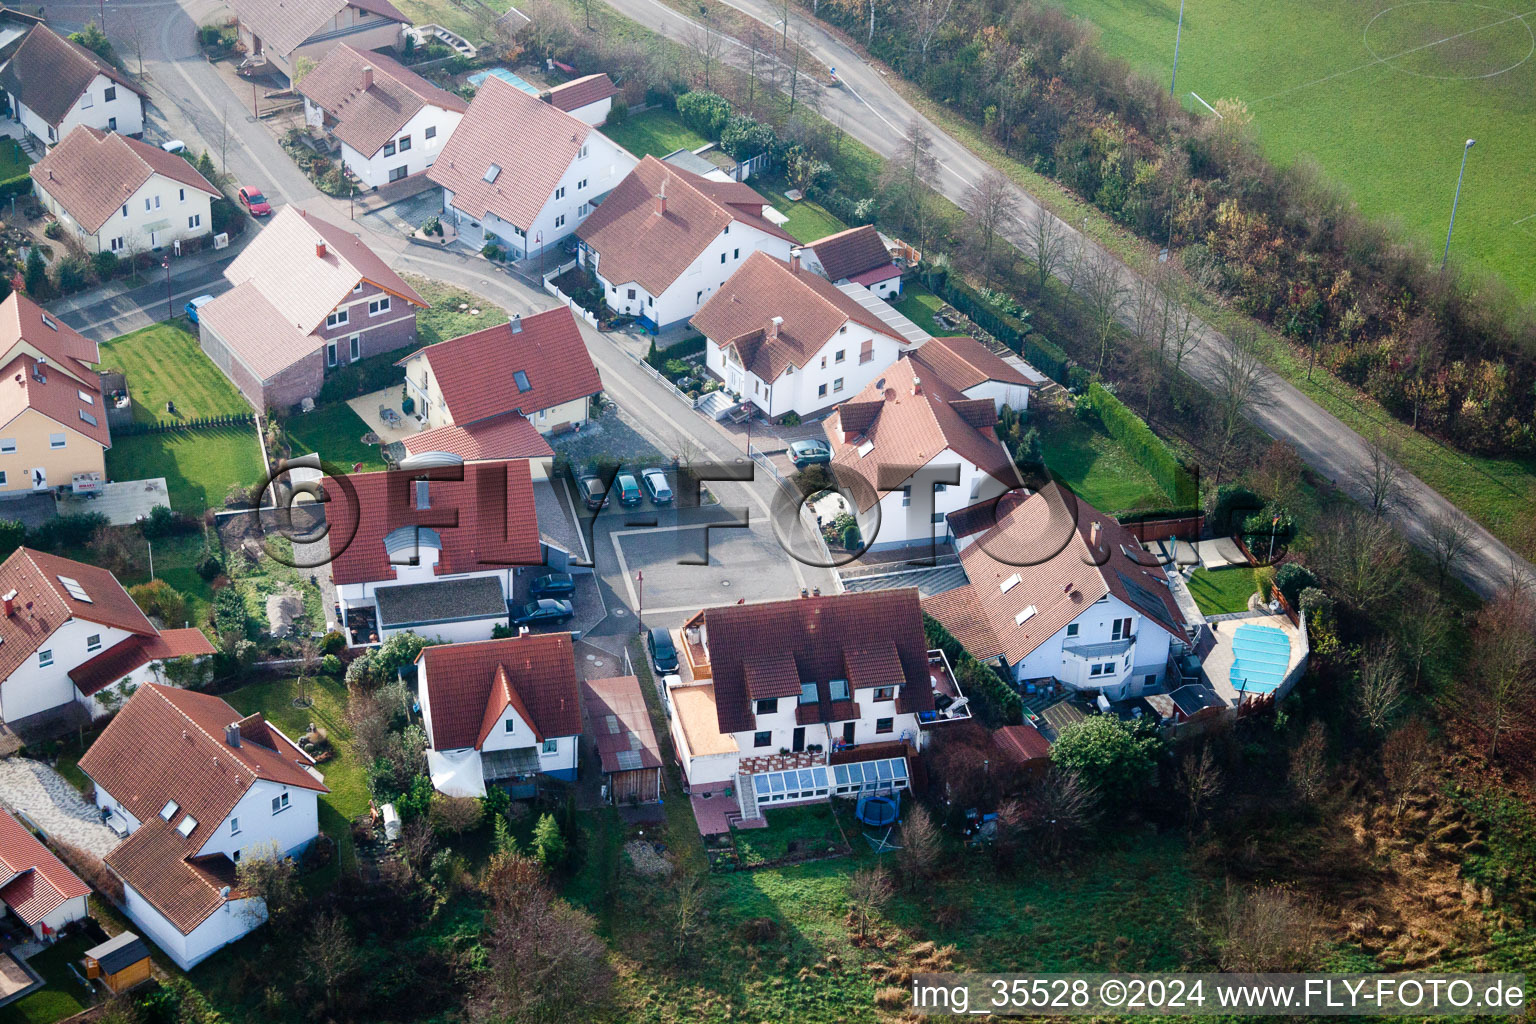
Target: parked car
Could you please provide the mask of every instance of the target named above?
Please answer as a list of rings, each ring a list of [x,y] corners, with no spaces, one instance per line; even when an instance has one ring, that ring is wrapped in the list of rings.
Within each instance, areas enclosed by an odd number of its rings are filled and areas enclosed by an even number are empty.
[[[184,141],[177,139],[172,139],[161,143],[161,149],[167,152],[179,154],[186,150],[186,145]]]
[[[198,310],[204,305],[213,300],[214,296],[207,294],[195,297],[185,305],[184,309],[190,320],[194,323],[198,323],[199,319]]]
[[[574,606],[568,601],[552,599],[542,599],[527,603],[516,613],[511,616],[513,626],[540,626],[558,624],[568,620],[574,616]]]
[[[673,499],[673,493],[668,483],[666,475],[661,469],[652,468],[642,471],[642,479],[645,487],[652,501],[657,504],[670,503]]]
[[[245,206],[253,217],[260,217],[269,215],[273,212],[270,204],[259,189],[251,187],[241,187],[238,192],[238,199],[241,205]]]
[[[568,597],[574,593],[575,585],[573,576],[565,573],[552,573],[535,579],[530,586],[530,595],[533,599],[550,598],[563,598]]]
[[[647,636],[647,645],[654,668],[658,674],[665,675],[677,672],[679,666],[678,655],[668,629],[658,627],[649,630]]]
[[[825,441],[814,439],[793,441],[788,447],[788,453],[792,462],[796,469],[803,469],[810,465],[830,463],[832,455],[830,447]]]
[[[607,490],[600,479],[592,474],[583,474],[577,477],[577,485],[580,492],[585,506],[588,510],[597,511],[607,506],[609,501]]]
[[[634,476],[628,473],[620,473],[616,479],[614,485],[617,490],[620,504],[624,506],[631,506],[639,504],[642,500],[640,488]]]

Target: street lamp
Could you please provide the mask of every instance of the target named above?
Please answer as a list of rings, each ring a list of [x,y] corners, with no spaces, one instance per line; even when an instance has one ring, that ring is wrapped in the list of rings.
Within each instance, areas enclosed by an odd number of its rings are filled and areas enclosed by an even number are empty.
[[[1445,269],[1447,263],[1449,250],[1459,198],[1463,182],[1468,153],[1475,143],[1475,139],[1468,138],[1465,143],[1460,171],[1454,199],[1444,252],[1442,258],[1441,271]]]
[[[167,299],[168,319],[174,318],[171,277],[170,268],[170,258],[169,254],[163,258],[163,266],[166,271]]]
[[[637,634],[644,634],[643,615],[643,570],[637,570],[635,578],[637,585],[637,621],[638,623]]]
[[[1170,98],[1176,100],[1176,87],[1177,65],[1182,29],[1182,23],[1184,15],[1184,0],[1181,0],[1180,10],[1176,32],[1176,36],[1172,75],[1170,85]]]

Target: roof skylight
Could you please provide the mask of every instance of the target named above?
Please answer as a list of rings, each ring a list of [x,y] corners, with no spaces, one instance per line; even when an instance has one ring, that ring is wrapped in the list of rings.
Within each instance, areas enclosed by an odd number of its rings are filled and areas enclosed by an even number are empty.
[[[1016,572],[1000,583],[1000,593],[1006,593],[1021,582],[1021,576]]]
[[[1037,608],[1034,604],[1025,608],[1015,616],[1015,621],[1016,625],[1020,625],[1032,618],[1037,614]]]
[[[176,831],[184,837],[190,836],[198,823],[191,815],[186,815],[178,825]]]
[[[502,169],[499,164],[491,163],[483,176],[483,180],[489,183],[494,183],[497,179]]]
[[[163,820],[169,821],[179,809],[177,802],[173,800],[168,800],[160,813]]]

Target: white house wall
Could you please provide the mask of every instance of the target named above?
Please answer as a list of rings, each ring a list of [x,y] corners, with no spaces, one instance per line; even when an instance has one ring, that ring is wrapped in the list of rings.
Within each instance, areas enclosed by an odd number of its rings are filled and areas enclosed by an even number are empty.
[[[1088,607],[1073,622],[1078,628],[1078,635],[1068,639],[1065,626],[1011,668],[1017,682],[1041,678],[1055,678],[1076,689],[1105,692],[1112,700],[1152,691],[1163,681],[1173,637],[1166,630],[1114,596],[1109,594],[1105,599]],[[1084,645],[1114,642],[1113,626],[1116,619],[1131,618],[1131,635],[1137,640],[1131,650],[1121,655],[1087,660],[1064,651],[1064,645]],[[1091,663],[1114,662],[1115,670],[1107,676],[1090,676]],[[1149,675],[1156,677],[1150,686],[1144,678]]]
[[[770,384],[744,368],[714,338],[706,348],[706,366],[724,382],[727,389],[739,393],[771,419],[792,412],[804,418],[858,394],[872,381],[877,379],[908,350],[897,339],[850,320],[800,368],[790,367]],[[871,341],[870,358],[861,361],[862,345]],[[845,353],[842,362],[837,361],[837,352]]]
[[[76,126],[84,125],[104,131],[114,131],[127,135],[141,135],[144,129],[143,100],[138,94],[99,73],[62,119],[56,130],[39,115],[24,104],[18,104],[12,96],[12,109],[20,115],[19,120],[27,131],[51,145],[61,140]],[[105,98],[108,87],[116,90],[115,98],[109,103]]]
[[[364,188],[375,188],[390,183],[390,171],[404,166],[407,176],[423,172],[434,163],[442,148],[462,119],[463,113],[429,105],[422,108],[392,138],[397,148],[394,154],[385,157],[383,147],[373,154],[364,154],[343,142],[341,146],[341,155],[346,166],[357,177]],[[411,148],[402,154],[398,150],[399,139],[410,138]],[[429,127],[436,128],[436,135],[429,140],[424,136]],[[314,106],[306,99],[306,110]]]
[[[110,251],[126,257],[131,250],[171,246],[174,241],[200,238],[211,233],[211,197],[208,193],[156,173],[145,182],[122,207],[112,213],[104,224],[94,233],[88,231],[49,193],[41,182],[34,182],[36,192],[41,203],[59,218],[60,223],[91,252]]]
[[[264,856],[275,842],[279,855],[287,855],[308,846],[318,835],[318,795],[316,791],[258,779],[241,799],[225,820],[212,825],[199,852],[200,856],[223,854],[235,860],[254,855]],[[272,800],[288,793],[289,803],[285,809],[273,814]],[[240,832],[231,832],[230,821],[238,818]],[[198,828],[202,830],[206,823],[200,822]]]
[[[0,684],[0,720],[13,721],[67,704],[76,699],[77,691],[68,672],[132,635],[123,630],[71,618],[58,628],[25,662]],[[101,635],[101,647],[96,650],[87,650],[87,639],[93,635]],[[39,660],[40,651],[52,651],[52,665],[43,668]]]
[[[992,400],[999,415],[1005,405],[1016,411],[1027,410],[1030,389],[1025,386],[989,380],[965,390],[963,393],[967,398]]]
[[[600,254],[595,271],[605,288],[608,306],[618,312],[643,317],[664,329],[692,317],[754,251],[762,251],[787,262],[793,243],[736,220],[713,240],[697,258],[659,295],[652,295],[635,282],[613,282],[603,276]],[[631,289],[636,293],[634,298],[628,297]]]
[[[932,522],[935,513],[945,516],[1001,494],[1006,488],[992,476],[946,448],[905,482],[912,488],[910,504],[903,505],[906,496],[900,488],[882,494],[879,504],[880,513],[877,531],[872,517],[868,512],[861,518],[861,530],[874,549],[946,538],[948,527],[944,521]],[[879,479],[869,479],[869,485],[879,491]],[[944,491],[935,490],[936,484],[944,484]],[[948,482],[957,477],[958,484]]]
[[[184,970],[191,968],[224,946],[241,938],[265,921],[266,916],[264,902],[255,898],[227,901],[189,934],[183,934],[129,884],[124,882],[124,911],[133,922]]]
[[[39,920],[32,930],[40,940],[44,937],[44,924],[56,935],[63,927],[72,922],[82,920],[89,916],[88,897],[80,896],[69,899]]]

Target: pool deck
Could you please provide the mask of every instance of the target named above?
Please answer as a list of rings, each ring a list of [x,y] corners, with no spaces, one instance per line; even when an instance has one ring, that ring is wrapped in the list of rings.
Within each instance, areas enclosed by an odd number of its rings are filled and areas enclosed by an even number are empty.
[[[1284,633],[1290,641],[1289,659],[1285,672],[1289,674],[1307,654],[1299,631],[1286,616],[1261,613],[1232,618],[1223,618],[1208,622],[1214,644],[1203,660],[1202,668],[1210,684],[1219,696],[1233,707],[1238,703],[1238,691],[1231,681],[1231,672],[1235,658],[1233,642],[1238,627],[1249,625],[1272,627]]]

